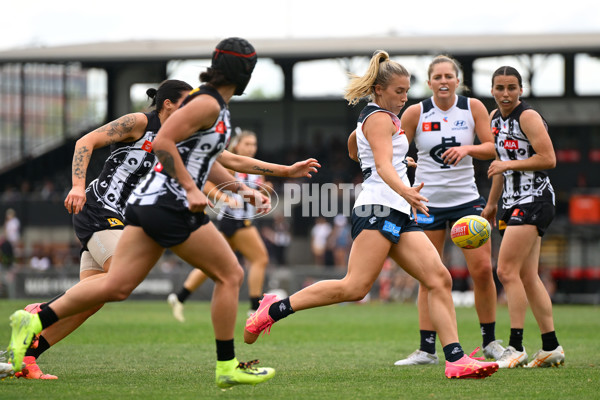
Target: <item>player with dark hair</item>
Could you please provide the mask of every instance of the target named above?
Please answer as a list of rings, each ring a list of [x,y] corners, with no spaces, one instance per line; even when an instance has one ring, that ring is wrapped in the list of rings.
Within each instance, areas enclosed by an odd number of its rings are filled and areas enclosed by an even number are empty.
[[[250,304],[249,314],[255,312],[259,305],[259,301],[262,296],[265,274],[269,259],[267,248],[257,228],[252,223],[252,218],[256,216],[256,211],[252,205],[244,202],[243,198],[234,194],[235,207],[228,203],[221,209],[217,217],[218,221],[218,228],[223,234],[233,250],[238,251],[248,263],[247,281]],[[184,322],[183,305],[187,298],[205,282],[208,277],[205,273],[198,269],[193,269],[188,275],[181,288],[175,293],[169,294],[167,300],[172,309],[174,317],[180,322]],[[253,131],[243,130],[232,139],[228,148],[233,153],[253,158],[257,150],[257,137]],[[266,187],[262,175],[240,173],[232,171],[235,177],[245,183],[253,189],[261,190]]]
[[[225,388],[240,384],[257,384],[272,378],[276,372],[271,368],[257,368],[255,362],[241,363],[235,358],[234,337],[239,291],[243,277],[243,270],[226,241],[210,221],[204,211],[209,202],[201,189],[208,178],[217,185],[224,184],[234,192],[243,191],[254,194],[250,200],[261,211],[269,209],[268,199],[239,181],[234,180],[226,168],[248,173],[259,171],[265,174],[292,177],[310,177],[320,165],[312,158],[287,167],[236,155],[225,150],[231,134],[228,104],[233,95],[242,95],[249,81],[257,59],[256,52],[250,43],[240,38],[226,38],[216,46],[210,67],[199,76],[203,85],[192,91],[184,101],[184,105],[172,115],[161,128],[153,144],[154,152],[160,162],[135,189],[127,202],[125,213],[127,223],[119,240],[111,266],[107,274],[91,281],[84,280],[67,291],[64,295],[35,315],[17,310],[11,317],[12,332],[10,347],[10,359],[16,371],[21,369],[24,352],[34,335],[59,320],[107,302],[125,300],[144,279],[167,247],[190,265],[202,270],[214,280],[215,284],[211,306],[211,313],[216,343],[217,358],[215,378],[217,386]]]
[[[497,156],[488,169],[488,177],[494,179],[487,204],[481,215],[496,227],[498,202],[502,196],[502,213],[499,217],[498,225],[502,238],[498,259],[498,276],[506,292],[511,328],[509,345],[498,361],[500,368],[559,366],[565,362],[564,349],[559,345],[554,326],[551,299],[539,275],[539,260],[542,237],[555,216],[555,194],[546,170],[556,167],[556,158],[546,122],[540,114],[519,98],[523,92],[522,76],[514,67],[502,66],[493,73],[491,92],[498,107],[491,112],[491,124]],[[541,332],[542,347],[528,364],[528,356],[523,345],[523,335],[526,312],[528,302]]]
[[[176,80],[165,80],[157,89],[151,88],[147,90],[147,94],[152,100],[151,106],[156,109],[145,113],[139,112],[127,114],[85,135],[76,142],[72,165],[72,188],[66,198],[64,203],[69,213],[73,213],[74,230],[82,246],[80,264],[80,281],[108,271],[116,245],[124,227],[124,215],[125,203],[131,192],[155,164],[155,156],[152,150],[152,142],[161,126],[179,107],[192,88],[187,82]],[[79,327],[88,318],[100,309],[100,305],[60,321],[42,332],[27,351],[24,359],[25,367],[15,376],[30,379],[57,379],[57,376],[42,373],[36,361],[40,355]],[[93,151],[106,146],[111,146],[111,154],[107,159],[99,176],[86,187],[86,174]],[[37,312],[52,302],[31,304],[24,309],[31,312]]]

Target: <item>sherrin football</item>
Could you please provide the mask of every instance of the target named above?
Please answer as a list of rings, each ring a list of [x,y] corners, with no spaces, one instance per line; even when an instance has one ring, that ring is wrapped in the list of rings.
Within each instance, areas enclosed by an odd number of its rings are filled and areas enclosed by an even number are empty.
[[[468,215],[457,220],[452,227],[451,232],[451,239],[457,246],[466,249],[474,249],[480,247],[488,241],[491,233],[491,227],[489,223],[485,218],[475,215]]]

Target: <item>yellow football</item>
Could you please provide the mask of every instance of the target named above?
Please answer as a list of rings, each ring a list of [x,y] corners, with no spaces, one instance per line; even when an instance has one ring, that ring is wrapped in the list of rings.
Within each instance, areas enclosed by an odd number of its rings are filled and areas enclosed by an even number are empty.
[[[457,220],[452,227],[451,232],[451,239],[457,246],[466,249],[474,249],[480,247],[488,241],[491,233],[491,227],[489,223],[485,218],[475,215],[468,215]]]

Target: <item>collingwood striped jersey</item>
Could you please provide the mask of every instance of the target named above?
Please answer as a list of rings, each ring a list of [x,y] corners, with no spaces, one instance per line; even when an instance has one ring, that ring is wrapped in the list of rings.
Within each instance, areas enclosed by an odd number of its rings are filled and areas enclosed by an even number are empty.
[[[401,128],[400,120],[396,115],[378,106],[377,104],[370,102],[360,113],[357,125],[356,132],[358,151],[358,156],[363,176],[362,188],[354,204],[354,208],[364,205],[380,205],[387,206],[406,214],[411,215],[411,208],[408,202],[387,184],[383,180],[378,174],[376,169],[374,157],[371,147],[362,130],[362,126],[368,117],[377,112],[385,112],[390,116],[397,129],[392,138],[393,153],[392,164],[406,186],[411,186],[407,176],[407,167],[404,160],[409,147],[408,141],[404,132]]]
[[[456,166],[445,164],[441,157],[444,152],[451,147],[473,144],[475,137],[475,124],[470,105],[469,98],[457,94],[454,105],[449,109],[445,111],[437,107],[432,97],[421,102],[421,113],[415,133],[414,141],[417,148],[417,161],[418,165],[415,172],[415,186],[423,181],[424,185],[420,193],[430,201],[426,204],[431,207],[452,207],[478,199],[480,195],[475,182],[472,156],[465,156]]]
[[[526,134],[522,131],[519,123],[522,112],[532,108],[529,104],[522,102],[504,119],[498,109],[493,115],[491,123],[492,131],[494,135],[496,151],[501,161],[516,160],[523,160],[532,157],[535,153]],[[508,170],[503,173],[504,185],[502,197],[504,210],[518,204],[524,204],[539,201],[546,201],[555,203],[554,191],[546,171],[518,171]],[[548,129],[545,120],[543,125]]]
[[[238,208],[233,208],[228,205],[222,208],[219,213],[216,219],[220,220],[226,216],[233,219],[242,220],[251,218],[255,216],[256,210],[254,206],[246,201],[245,202],[243,197],[236,193],[232,193],[228,195],[235,198],[241,206]],[[250,188],[259,190],[261,189],[261,185],[264,181],[264,177],[261,175],[241,173],[242,172],[235,172],[234,177],[245,184]]]
[[[209,95],[217,100],[221,108],[218,118],[210,128],[196,132],[189,137],[176,144],[177,149],[187,170],[199,189],[203,188],[213,163],[226,147],[229,141],[231,133],[230,120],[230,114],[225,102],[217,90],[207,85],[204,85],[192,91],[184,101],[182,107],[198,95]],[[152,205],[156,204],[170,208],[179,209],[188,209],[187,193],[179,184],[176,179],[169,176],[161,170],[163,166],[159,163],[136,188],[128,199],[127,204],[146,205]]]
[[[126,201],[133,190],[155,164],[156,158],[152,151],[152,143],[161,125],[160,120],[156,111],[145,113],[148,120],[144,135],[135,142],[119,142],[111,145],[111,152],[98,178],[92,181],[86,189],[87,202],[112,211],[123,217]]]

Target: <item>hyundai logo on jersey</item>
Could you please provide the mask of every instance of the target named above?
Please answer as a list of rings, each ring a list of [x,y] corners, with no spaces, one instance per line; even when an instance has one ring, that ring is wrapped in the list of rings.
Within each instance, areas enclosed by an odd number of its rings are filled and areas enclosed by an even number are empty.
[[[454,126],[457,127],[466,127],[467,124],[466,121],[462,120],[456,120],[458,121],[454,121]]]

